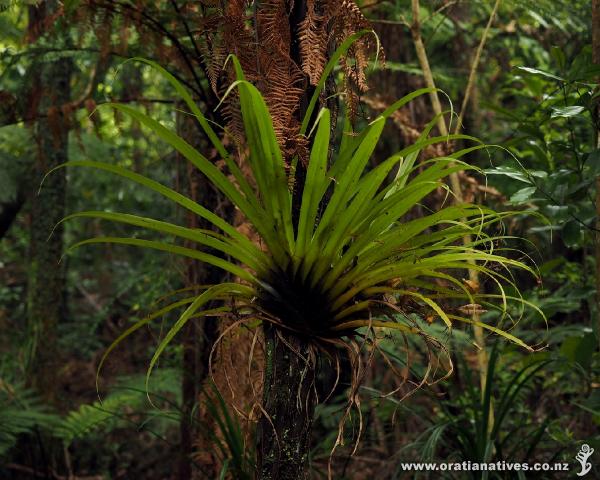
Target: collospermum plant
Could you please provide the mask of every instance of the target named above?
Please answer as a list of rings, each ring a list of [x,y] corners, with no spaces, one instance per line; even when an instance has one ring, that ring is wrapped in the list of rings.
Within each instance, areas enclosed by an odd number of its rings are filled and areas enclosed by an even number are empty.
[[[301,133],[310,136],[311,149],[300,205],[293,205],[294,166],[286,165],[275,134],[270,114],[260,92],[246,80],[236,57],[231,57],[238,79],[229,90],[237,89],[245,130],[251,179],[247,178],[184,87],[170,74],[152,61],[138,59],[156,69],[173,86],[193,114],[227,167],[224,172],[167,127],[133,107],[111,103],[110,107],[135,119],[189,160],[236,206],[261,239],[261,247],[222,218],[178,192],[147,177],[112,164],[89,161],[71,161],[62,166],[87,167],[113,173],[153,191],[210,222],[218,231],[194,229],[131,214],[95,211],[78,212],[64,220],[86,217],[118,222],[193,242],[198,248],[186,248],[170,242],[129,237],[97,237],[81,241],[70,248],[99,243],[112,243],[155,249],[201,261],[234,275],[236,281],[201,287],[199,294],[178,300],[131,326],[110,346],[101,362],[123,339],[157,317],[179,308],[184,310],[157,347],[146,374],[148,378],[165,348],[189,320],[212,315],[236,316],[235,326],[250,320],[266,322],[304,338],[316,354],[320,349],[335,357],[342,348],[354,358],[349,408],[356,399],[362,346],[377,351],[377,331],[388,329],[423,337],[429,346],[442,347],[436,339],[429,337],[407,313],[417,312],[432,321],[442,321],[450,332],[456,323],[478,325],[531,351],[527,345],[507,331],[470,318],[468,308],[496,308],[504,312],[509,300],[526,301],[505,294],[504,285],[516,288],[509,270],[516,268],[536,274],[530,266],[497,253],[494,245],[505,237],[485,234],[508,214],[471,204],[449,206],[420,218],[406,221],[402,219],[431,192],[445,186],[444,178],[454,172],[473,168],[460,161],[466,154],[486,147],[470,135],[429,136],[436,119],[426,126],[419,140],[370,169],[369,163],[390,114],[431,89],[420,89],[397,101],[358,133],[350,135],[347,120],[341,140],[332,140],[330,111],[322,109],[308,132],[309,122],[326,79],[345,50],[356,38],[350,37],[331,59],[306,113]],[[472,142],[474,146],[415,165],[419,153],[429,145],[456,140]],[[482,294],[460,280],[467,269],[475,269],[497,286],[496,294]],[[468,245],[461,242],[467,233],[473,240]]]

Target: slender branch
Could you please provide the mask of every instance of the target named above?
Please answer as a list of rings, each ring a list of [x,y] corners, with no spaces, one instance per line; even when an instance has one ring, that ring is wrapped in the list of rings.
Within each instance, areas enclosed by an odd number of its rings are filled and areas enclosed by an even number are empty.
[[[419,19],[420,9],[419,0],[411,0],[413,20],[411,27],[411,31],[418,59],[424,74],[426,85],[431,88],[435,88],[435,84],[421,35]],[[460,130],[465,109],[467,105],[475,78],[475,74],[488,32],[501,0],[497,0],[481,40],[473,61],[464,100],[456,130],[456,133]],[[474,334],[476,342],[480,348],[477,353],[481,390],[483,395],[487,381],[487,369],[489,361],[485,345],[485,335],[482,327],[474,325]],[[448,129],[443,114],[437,91],[433,91],[430,96],[434,111],[438,116],[438,128],[443,136],[448,134]],[[451,187],[454,193],[455,202],[459,204],[464,202],[462,191],[458,174],[454,172],[450,176]],[[479,288],[479,276],[478,271],[469,268],[468,273],[470,282],[475,289]],[[464,245],[471,244],[471,236],[467,234],[463,238]],[[493,411],[490,410],[489,429],[493,427]],[[479,320],[479,313],[473,313],[474,322]]]
[[[191,42],[199,63],[201,62],[202,56],[200,49],[188,24],[178,5],[176,0],[171,0],[173,7],[178,15],[180,20],[183,25],[187,35]],[[202,91],[204,101],[208,104],[209,100],[214,97],[209,95],[203,84],[200,82],[197,84]]]
[[[455,129],[455,133],[458,133],[462,127],[463,118],[470,99],[471,94],[474,84],[477,70],[482,52],[486,42],[489,32],[497,11],[502,0],[496,0],[496,1],[485,28],[476,51],[475,56],[472,63],[466,88],[457,123]]]
[[[436,15],[439,14],[445,10],[459,3],[459,0],[454,0],[443,4],[443,5],[436,10],[430,13],[428,17],[426,17],[423,21],[424,25],[426,23]]]
[[[412,0],[412,18],[411,31],[418,59],[422,69],[426,84],[430,88],[436,88],[426,51],[422,38],[419,18],[420,10],[419,0]],[[444,119],[442,115],[442,108],[437,91],[430,92],[430,97],[435,114],[439,116],[438,121],[438,128],[440,132],[444,136],[448,134],[448,130]]]
[[[139,97],[137,98],[131,98],[113,99],[109,102],[104,102],[97,104],[98,106],[107,103],[134,103],[147,104],[151,103],[162,104],[172,104],[177,103],[171,99],[147,98],[143,97]],[[36,113],[31,115],[25,116],[5,118],[0,118],[0,128],[22,123],[32,122],[37,120],[47,118],[47,113]],[[74,105],[72,101],[62,105],[57,105],[57,108],[61,111],[68,109],[70,110],[83,108],[83,104]]]

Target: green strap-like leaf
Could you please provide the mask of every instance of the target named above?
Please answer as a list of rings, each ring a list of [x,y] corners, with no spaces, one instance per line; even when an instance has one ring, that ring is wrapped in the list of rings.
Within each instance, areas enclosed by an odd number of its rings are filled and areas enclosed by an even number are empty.
[[[263,206],[270,214],[270,218],[275,222],[272,226],[280,242],[273,242],[272,248],[284,246],[289,255],[293,251],[294,237],[291,215],[291,198],[282,155],[273,126],[272,118],[264,99],[256,87],[243,79],[243,73],[236,57],[232,58],[238,77],[236,84],[239,88],[240,102],[248,146],[250,151],[249,160],[262,197]]]
[[[93,168],[106,171],[117,175],[142,185],[155,192],[171,200],[192,212],[207,220],[227,234],[236,240],[245,247],[251,248],[252,244],[245,236],[240,233],[232,226],[217,215],[181,194],[172,189],[161,184],[147,177],[118,166],[102,162],[88,161],[69,161],[50,170],[46,175],[46,177],[59,168],[70,167],[84,167]]]
[[[154,69],[174,87],[176,91],[184,101],[198,121],[211,142],[221,157],[225,160],[226,164],[230,171],[234,176],[238,184],[246,196],[247,199],[257,207],[254,194],[251,188],[240,169],[231,157],[224,146],[195,102],[187,89],[170,73],[156,62],[140,57],[136,57],[127,61],[138,61],[146,64],[150,66]]]
[[[397,290],[397,293],[401,295],[411,296],[424,303],[433,309],[442,319],[448,328],[451,329],[452,327],[452,323],[450,319],[448,314],[442,309],[438,303],[424,295],[420,294],[420,293],[408,290]]]
[[[339,255],[346,246],[352,239],[351,232],[356,231],[358,225],[372,207],[372,201],[375,194],[390,171],[400,159],[400,156],[393,156],[371,172],[364,178],[365,182],[355,197],[345,209],[341,211],[336,222],[325,240],[320,258],[323,259],[314,271],[315,278],[321,278],[330,267],[326,264],[333,264],[340,263]],[[334,275],[332,270],[329,276]],[[337,271],[343,271],[343,268]]]
[[[104,243],[110,243],[134,246],[145,248],[150,248],[167,252],[177,255],[196,259],[220,268],[233,274],[242,279],[256,284],[257,280],[253,275],[239,266],[228,261],[206,253],[191,249],[179,246],[161,242],[134,238],[110,237],[96,237],[78,242],[69,248],[68,251],[78,248],[84,245]]]
[[[179,331],[184,327],[187,322],[193,315],[197,314],[199,309],[207,303],[224,295],[237,296],[248,296],[253,294],[253,290],[240,284],[230,283],[224,283],[211,287],[197,297],[179,318],[173,326],[167,333],[158,346],[150,362],[146,375],[146,389],[148,389],[148,385],[151,374],[158,360],[168,345]]]
[[[311,151],[303,193],[298,226],[298,231],[295,256],[297,263],[303,259],[314,230],[317,219],[318,208],[325,190],[323,183],[329,183],[327,177],[327,163],[329,150],[330,132],[330,113],[328,109],[322,109],[318,121],[318,126],[317,130]]]
[[[515,336],[505,331],[485,323],[468,318],[452,315],[447,315],[451,320],[455,320],[483,328],[497,334],[522,347],[526,349],[532,353],[534,349]]]
[[[374,267],[359,275],[346,274],[330,291],[330,297],[332,301],[332,310],[337,310],[365,289],[382,284],[391,280],[398,279],[409,280],[423,275],[424,271],[454,269],[476,270],[485,274],[493,279],[498,278],[511,284],[510,280],[500,274],[474,262],[486,262],[498,264],[506,267],[511,266],[528,271],[535,276],[535,272],[526,265],[521,262],[500,256],[478,251],[463,252],[459,249],[457,253],[443,253],[424,258],[409,258],[384,264],[379,267]],[[501,288],[499,281],[497,285]]]
[[[241,247],[231,240],[226,237],[219,235],[222,239],[215,238],[218,234],[206,230],[192,229],[153,219],[129,214],[97,211],[88,211],[71,214],[61,221],[66,221],[73,218],[87,217],[88,218],[97,218],[137,226],[186,239],[190,240],[215,249],[227,255],[230,255],[251,268],[258,272],[264,272],[268,267],[268,261],[263,253],[256,247],[250,250]]]
[[[469,228],[469,223],[478,223],[480,219],[474,219],[464,224],[460,223],[456,229],[446,228],[438,232],[425,232],[430,228],[436,225],[459,220],[470,215],[474,212],[479,213],[487,210],[475,206],[466,205],[449,207],[440,212],[399,225],[379,236],[366,234],[365,237],[354,243],[336,264],[323,285],[327,288],[333,285],[332,279],[346,269],[353,261],[357,260],[357,264],[350,275],[354,276],[369,269],[377,263],[385,261],[402,254],[403,248],[412,255],[419,255],[416,249],[424,244],[435,244],[440,248],[447,244],[463,238],[467,234],[477,233]],[[490,225],[493,221],[486,221],[483,225]],[[365,248],[367,239],[371,243]],[[422,252],[423,256],[428,252]],[[494,222],[499,220],[494,218]]]
[[[364,170],[378,141],[384,127],[384,119],[379,117],[372,123],[372,127],[355,152],[346,169],[338,175],[333,194],[326,207],[310,245],[302,269],[303,278],[306,279],[310,270],[320,256],[326,237],[330,234],[338,220],[342,210],[346,208],[350,195]],[[313,283],[318,279],[313,275]]]
[[[103,366],[111,352],[125,339],[145,325],[149,324],[154,319],[164,315],[175,309],[192,303],[195,297],[190,297],[178,301],[168,305],[157,311],[136,322],[119,335],[116,340],[111,343],[102,356],[98,365],[96,373],[96,388],[99,392],[99,377]]]
[[[235,186],[220,170],[182,138],[167,128],[157,121],[140,111],[127,105],[110,103],[104,105],[120,111],[141,123],[178,151],[191,162],[224,194],[244,213],[248,219],[259,224],[262,222],[262,212],[253,207],[243,195],[239,192]]]

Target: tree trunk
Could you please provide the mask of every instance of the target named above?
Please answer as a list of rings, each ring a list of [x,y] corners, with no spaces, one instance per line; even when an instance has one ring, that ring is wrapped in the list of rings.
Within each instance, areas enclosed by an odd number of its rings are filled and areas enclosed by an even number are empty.
[[[316,376],[314,359],[310,354],[307,340],[269,324],[265,324],[263,328],[265,347],[265,368],[263,386],[263,415],[259,422],[257,434],[257,449],[258,479],[263,480],[302,480],[308,478],[308,470],[311,434],[316,400],[314,382]],[[306,0],[297,0],[292,3],[289,17],[290,31],[290,56],[297,65],[301,65],[301,59],[298,35],[300,24],[306,17],[307,7]],[[292,215],[295,230],[298,221],[302,194],[306,173],[305,165],[298,161],[294,185]],[[314,89],[306,80],[306,91],[301,99],[297,113],[299,120],[303,118]]]
[[[70,79],[72,67],[70,59],[61,58],[50,63],[35,65],[32,96],[39,96],[39,111],[46,115],[38,120],[34,128],[34,135],[37,145],[37,155],[32,170],[31,180],[30,255],[27,310],[30,345],[29,352],[29,367],[35,386],[51,401],[56,395],[58,364],[56,327],[65,314],[65,278],[64,263],[58,264],[63,252],[63,226],[57,227],[52,236],[48,238],[54,227],[65,215],[66,172],[62,168],[47,177],[38,195],[37,193],[42,177],[53,168],[68,160],[68,139],[69,123],[68,114],[62,107],[70,102]],[[37,28],[59,8],[59,2],[49,0],[30,8],[30,28]]]
[[[201,433],[195,428],[192,416],[201,393],[201,389],[209,373],[208,368],[210,351],[218,336],[218,327],[215,318],[204,318],[187,324],[183,332],[182,387],[182,416],[180,424],[180,454],[177,479],[186,480],[194,478],[193,471],[192,456],[195,441]],[[224,203],[221,196],[200,172],[189,162],[181,156],[180,161],[179,176],[182,183],[181,187],[188,197],[212,211],[218,210]],[[191,259],[186,268],[184,282],[186,287],[219,283],[225,280],[226,274],[211,266]],[[188,114],[177,112],[177,131],[180,136],[197,149],[201,149],[204,137],[193,117]],[[186,224],[190,228],[211,229],[213,225],[188,211]],[[187,247],[194,248],[193,242],[188,242]],[[216,477],[218,472],[212,472]],[[185,110],[183,104],[180,109]]]
[[[315,369],[314,361],[310,355],[306,341],[292,334],[267,324],[264,328],[266,354],[265,363],[265,376],[263,386],[263,407],[268,416],[263,416],[259,423],[258,461],[259,469],[259,479],[264,480],[302,480],[308,478],[307,470],[309,458],[311,431],[316,400],[314,387]]]
[[[265,323],[263,328],[265,347],[265,369],[263,387],[263,407],[265,414],[259,420],[257,446],[258,478],[262,480],[302,480],[308,478],[308,473],[311,433],[316,402],[316,360],[307,339]],[[307,0],[296,0],[288,3],[291,9],[289,16],[290,34],[290,57],[299,67],[302,63],[298,33],[307,13]],[[294,191],[292,195],[292,220],[296,231],[306,173],[306,165],[299,161],[295,174]],[[306,88],[297,111],[297,118],[302,121],[315,88],[305,79]],[[327,106],[333,113],[337,112],[337,98],[332,95],[335,91],[335,81],[330,77],[326,84],[324,97],[328,99]],[[332,119],[332,133],[335,129],[335,113]],[[314,109],[312,121],[316,116],[319,109]],[[317,0],[316,4],[317,10],[323,6]]]
[[[595,246],[596,268],[596,319],[592,323],[599,343],[600,345],[600,176],[596,176],[596,219]],[[600,66],[600,0],[592,0],[592,55],[593,63]],[[596,143],[595,148],[600,149],[600,131],[596,131]],[[596,124],[600,126],[600,107],[596,107]]]

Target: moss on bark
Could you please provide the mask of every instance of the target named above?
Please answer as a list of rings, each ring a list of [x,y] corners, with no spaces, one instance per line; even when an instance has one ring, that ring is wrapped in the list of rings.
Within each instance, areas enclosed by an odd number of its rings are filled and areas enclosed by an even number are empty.
[[[263,407],[268,416],[261,417],[258,430],[258,459],[259,479],[264,480],[302,480],[308,478],[308,471],[311,431],[313,420],[315,404],[314,382],[315,376],[315,368],[307,341],[286,331],[279,330],[268,324],[264,330],[265,335],[266,359],[263,399]]]

